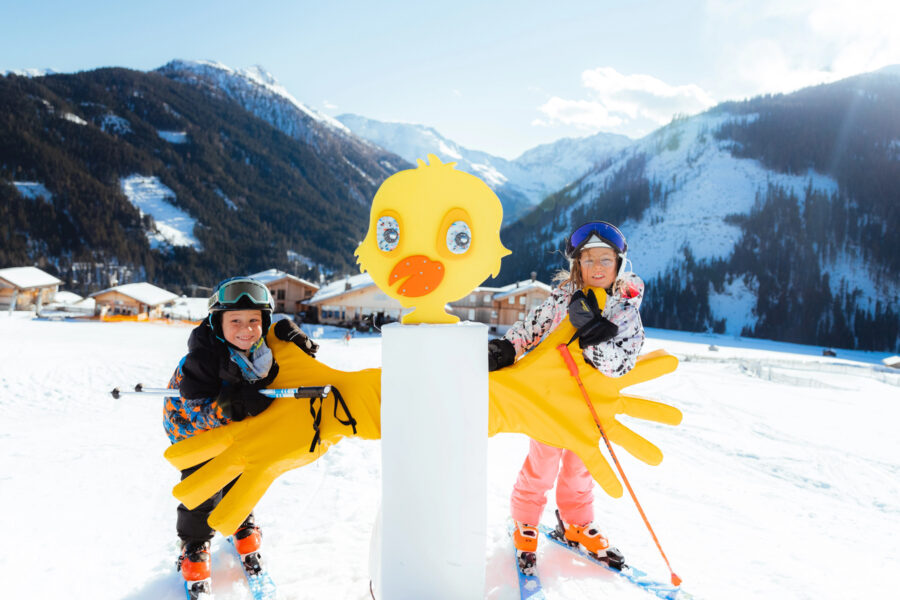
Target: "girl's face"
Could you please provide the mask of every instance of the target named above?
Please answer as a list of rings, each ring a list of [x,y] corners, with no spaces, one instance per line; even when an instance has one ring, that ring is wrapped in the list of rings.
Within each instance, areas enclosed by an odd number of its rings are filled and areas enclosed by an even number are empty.
[[[581,252],[578,260],[582,278],[586,287],[591,287],[607,289],[614,283],[617,272],[617,254],[610,248],[590,248]]]
[[[222,328],[225,339],[234,346],[245,351],[251,348],[262,336],[262,315],[260,310],[237,310],[235,311],[227,311],[222,314]]]

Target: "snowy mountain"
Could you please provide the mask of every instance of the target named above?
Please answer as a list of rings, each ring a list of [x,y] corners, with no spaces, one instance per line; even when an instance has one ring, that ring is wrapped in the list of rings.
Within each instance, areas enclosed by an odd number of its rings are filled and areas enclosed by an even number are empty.
[[[113,271],[120,283],[152,277],[157,284],[172,286],[208,285],[234,272],[252,272],[270,268],[302,268],[300,275],[315,278],[320,274],[354,269],[353,250],[365,233],[369,202],[383,179],[409,165],[403,159],[351,134],[341,124],[304,107],[260,69],[236,72],[217,64],[176,61],[153,73],[107,68],[73,74],[0,76],[0,106],[10,118],[0,123],[0,237],[0,265],[40,264],[85,294],[107,286]]]
[[[445,162],[457,161],[457,168],[480,177],[498,194],[504,206],[504,222],[509,223],[526,213],[547,195],[560,189],[632,141],[625,136],[603,133],[583,138],[567,138],[533,148],[512,161],[477,150],[468,149],[446,138],[431,127],[401,123],[382,122],[356,115],[344,114],[336,118],[356,134],[404,158],[414,164],[416,159],[423,158],[429,153],[434,153]]]
[[[248,69],[233,69],[218,62],[173,60],[156,71],[174,80],[197,87],[214,96],[224,96],[252,114],[289,136],[310,145],[318,151],[338,155],[341,160],[371,181],[380,181],[397,171],[411,166],[398,161],[397,157],[367,143],[338,121],[311,108],[294,98],[277,80],[273,75],[258,65]],[[368,197],[361,200],[368,202]]]
[[[900,76],[880,72],[790,94],[725,104],[696,117],[679,119],[645,137],[543,202],[535,211],[503,230],[502,237],[514,254],[505,260],[500,283],[517,279],[536,269],[544,280],[564,264],[558,252],[566,235],[578,224],[600,218],[619,224],[629,239],[629,258],[649,287],[642,313],[647,324],[672,328],[709,330],[828,345],[889,349],[900,348],[900,235],[896,226],[900,212],[896,200],[900,187],[900,122],[892,116],[900,100]]]
[[[628,421],[660,448],[666,458],[654,468],[618,451],[622,465],[684,589],[698,599],[861,600],[891,597],[890,575],[900,560],[895,523],[900,507],[900,439],[897,435],[899,372],[879,366],[884,355],[839,350],[836,358],[822,357],[818,348],[714,335],[649,330],[646,351],[664,347],[682,361],[675,373],[637,387],[634,392],[680,408],[685,420],[677,428],[644,421]],[[110,397],[109,390],[134,386],[164,387],[185,350],[190,326],[137,323],[82,323],[35,320],[0,312],[0,339],[27,342],[0,344],[0,455],[4,458],[0,498],[6,537],[16,542],[0,551],[0,572],[10,574],[0,586],[4,598],[179,600],[185,597],[174,564],[178,546],[175,531],[176,501],[170,492],[180,476],[161,456],[169,444],[161,424],[162,399],[155,397]],[[283,599],[369,599],[369,545],[381,493],[381,442],[346,438],[315,462],[277,478],[254,510],[264,533],[263,554]],[[518,599],[512,544],[506,531],[510,492],[529,445],[523,435],[501,434],[488,440],[486,600]],[[655,597],[542,540],[537,558],[548,600],[595,598],[646,600]],[[667,571],[629,496],[613,500],[595,486],[594,509],[597,524],[633,565],[666,582]],[[338,332],[309,330],[321,347],[316,358],[335,369],[354,370],[382,366],[380,337],[358,336],[345,346]],[[250,596],[236,559],[221,536],[215,536],[212,563],[215,600],[248,600]],[[556,498],[550,493],[542,522],[552,524]]]

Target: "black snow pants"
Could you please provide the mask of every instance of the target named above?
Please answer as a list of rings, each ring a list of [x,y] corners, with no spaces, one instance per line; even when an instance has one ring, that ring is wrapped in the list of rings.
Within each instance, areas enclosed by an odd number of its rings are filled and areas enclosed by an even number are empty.
[[[215,532],[209,525],[207,521],[210,514],[235,483],[236,479],[228,484],[221,490],[192,510],[181,504],[177,507],[177,533],[182,542],[202,542],[211,540],[214,536]],[[181,479],[183,480],[193,473],[206,463],[203,463],[181,471]],[[247,519],[249,520],[253,518],[252,512]]]

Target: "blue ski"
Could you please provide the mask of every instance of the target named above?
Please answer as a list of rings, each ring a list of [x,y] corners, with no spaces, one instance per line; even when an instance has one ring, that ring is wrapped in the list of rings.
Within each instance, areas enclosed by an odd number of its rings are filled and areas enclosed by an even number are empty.
[[[254,573],[252,569],[247,567],[242,557],[237,551],[232,536],[228,536],[227,540],[237,556],[247,580],[249,589],[254,600],[276,600],[277,596],[277,592],[275,584],[268,572],[264,569],[258,573]]]
[[[211,588],[211,579],[207,579],[205,580],[187,582],[189,581],[184,581],[184,588],[187,600],[211,600],[213,596],[210,590]]]
[[[519,567],[518,557],[514,547],[515,568],[517,573],[520,596],[521,600],[545,600],[545,596],[543,592],[540,580],[535,568],[533,574],[525,574]],[[512,523],[509,523],[509,532],[512,536],[514,526]]]
[[[549,539],[555,543],[571,551],[581,557],[619,575],[634,584],[654,594],[664,600],[692,600],[693,596],[670,584],[659,582],[651,579],[649,575],[641,570],[626,564],[621,570],[611,567],[605,562],[575,547],[569,546],[567,542],[561,539],[555,529],[541,524],[538,529]]]

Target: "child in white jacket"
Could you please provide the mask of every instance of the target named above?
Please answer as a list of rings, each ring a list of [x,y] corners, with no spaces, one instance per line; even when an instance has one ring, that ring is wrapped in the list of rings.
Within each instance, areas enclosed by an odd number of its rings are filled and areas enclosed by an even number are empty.
[[[558,274],[559,283],[549,298],[512,326],[502,339],[489,341],[489,370],[511,365],[516,358],[536,346],[558,327],[567,315],[580,334],[578,339],[585,361],[609,377],[620,377],[633,368],[644,341],[644,334],[639,311],[645,285],[638,276],[625,270],[627,244],[623,235],[614,225],[600,221],[583,224],[568,237],[566,248],[571,270]],[[529,453],[519,474],[511,496],[511,515],[516,524],[514,539],[521,569],[527,573],[533,571],[536,560],[537,526],[547,500],[546,493],[556,484],[556,500],[564,536],[574,544],[580,544],[589,552],[602,558],[609,547],[608,541],[593,524],[593,479],[580,458],[573,452],[531,440]],[[606,290],[606,305],[600,310],[592,288]]]

